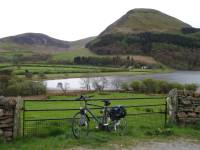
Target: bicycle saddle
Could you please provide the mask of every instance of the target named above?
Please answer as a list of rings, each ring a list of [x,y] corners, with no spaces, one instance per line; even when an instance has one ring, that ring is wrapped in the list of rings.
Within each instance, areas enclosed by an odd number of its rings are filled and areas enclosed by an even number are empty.
[[[104,106],[109,106],[111,104],[109,100],[103,100],[104,104]]]

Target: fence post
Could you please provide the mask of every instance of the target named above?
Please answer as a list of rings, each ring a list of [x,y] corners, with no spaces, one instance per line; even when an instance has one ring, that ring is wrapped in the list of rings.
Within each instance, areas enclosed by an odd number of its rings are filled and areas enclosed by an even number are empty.
[[[23,115],[23,131],[22,129],[23,134],[22,134],[24,138],[25,125],[25,100],[23,100],[23,109],[22,107]]]
[[[21,110],[23,106],[21,105],[23,104],[22,101],[23,101],[21,97],[17,97],[16,100],[16,106],[14,112],[14,130],[13,128],[14,132],[14,138],[16,138],[16,137],[21,135],[21,122],[22,124],[21,120],[22,122],[21,117]]]
[[[165,103],[165,117],[164,128],[166,128],[167,120],[167,100]]]

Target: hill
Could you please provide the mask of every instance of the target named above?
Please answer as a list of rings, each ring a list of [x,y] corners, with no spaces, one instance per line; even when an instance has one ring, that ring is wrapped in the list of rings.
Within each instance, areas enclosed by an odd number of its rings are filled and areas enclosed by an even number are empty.
[[[131,33],[150,32],[170,32],[168,33],[180,32],[180,29],[185,27],[189,27],[191,26],[175,18],[165,14],[159,11],[151,9],[133,9],[128,12],[123,16],[115,22],[106,28],[100,35],[102,36],[107,34],[118,33]]]
[[[74,41],[70,41],[69,44],[70,45],[69,50],[74,50],[81,49],[85,48],[85,45],[89,42],[95,39],[97,37],[94,36],[92,37],[90,37],[78,40]]]
[[[81,49],[85,47],[85,44],[89,42],[95,38],[96,37],[91,37],[75,41],[65,41],[53,38],[47,35],[39,33],[23,33],[25,34],[14,35],[16,36],[11,36],[0,39],[0,51],[29,51],[47,53],[51,52],[52,53],[61,52],[65,52],[71,50]]]
[[[150,9],[133,9],[109,26],[95,39],[87,44],[86,47],[92,51],[98,54],[103,55],[125,55],[129,54],[136,55],[142,55],[151,56],[162,63],[175,68],[182,69],[200,69],[200,59],[198,59],[200,56],[200,30],[192,27],[186,23],[183,22],[175,18],[165,14],[159,11]]]
[[[63,51],[69,49],[70,45],[69,42],[56,39],[51,37],[44,34],[38,33],[25,33],[19,35],[7,37],[0,39],[0,48],[4,50],[24,50],[43,51]]]

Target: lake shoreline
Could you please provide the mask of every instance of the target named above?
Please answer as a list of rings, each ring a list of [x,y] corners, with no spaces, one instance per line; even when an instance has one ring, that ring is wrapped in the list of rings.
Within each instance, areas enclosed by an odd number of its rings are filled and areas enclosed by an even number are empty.
[[[114,90],[112,86],[112,81],[115,80],[120,80],[121,83],[125,82],[129,83],[133,81],[134,80],[142,80],[147,78],[151,78],[159,80],[164,80],[170,82],[178,82],[183,84],[187,84],[194,83],[198,85],[200,85],[200,71],[174,71],[176,72],[166,73],[158,73],[138,75],[130,76],[120,75],[104,76],[109,83],[109,86],[106,87],[105,90]],[[62,79],[46,80],[42,81],[47,85],[47,89],[52,91],[53,90],[59,90],[61,89],[57,88],[57,83],[59,82],[64,83],[62,84],[68,83],[70,87],[68,90],[70,91],[77,90],[84,90],[83,85],[81,85],[81,83],[84,78],[84,77],[80,78],[70,78]],[[92,80],[97,78],[100,77],[100,76],[96,77],[88,77]]]

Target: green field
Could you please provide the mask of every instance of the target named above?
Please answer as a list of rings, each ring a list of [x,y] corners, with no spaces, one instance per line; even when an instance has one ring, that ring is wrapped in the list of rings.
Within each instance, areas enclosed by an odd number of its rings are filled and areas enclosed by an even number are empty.
[[[71,124],[70,120],[66,120],[58,122],[35,122],[24,124],[30,127],[25,131],[29,131],[29,133],[36,134],[39,130],[39,137],[33,136],[34,137],[28,136],[25,138],[19,138],[10,143],[6,143],[0,142],[0,149],[7,150],[19,150],[33,150],[38,149],[42,150],[51,149],[66,149],[79,146],[84,147],[88,147],[92,149],[103,146],[109,149],[114,149],[113,145],[121,145],[122,148],[125,148],[130,145],[133,145],[139,141],[150,140],[164,140],[180,138],[191,138],[200,139],[200,129],[192,127],[183,127],[169,126],[164,130],[164,116],[160,114],[148,115],[143,115],[137,116],[127,117],[128,125],[128,129],[121,133],[102,131],[95,129],[94,123],[95,122],[91,121],[92,126],[91,126],[89,135],[83,139],[77,140],[74,138],[71,132]],[[150,100],[123,101],[118,101],[112,102],[112,106],[117,104],[128,105],[134,105],[161,104],[165,103],[163,98],[156,99],[156,97],[162,97],[165,95],[150,95],[127,93],[109,92],[104,93],[91,93],[87,95],[92,95],[96,98],[124,98],[128,97],[143,98],[151,97],[154,99]],[[79,102],[26,102],[26,109],[40,109],[49,108],[47,109],[56,108],[79,108],[80,105]],[[51,118],[71,117],[76,111],[58,111],[53,113],[47,112],[26,112],[26,119]],[[147,112],[147,109],[141,107],[132,109],[134,108],[127,109],[127,113],[138,113]],[[61,100],[74,98],[79,96],[50,96],[49,99],[57,99]],[[152,112],[160,111],[160,109],[165,109],[162,107],[158,108],[152,107]],[[97,101],[93,103],[102,105],[102,102],[97,102]],[[97,115],[100,114],[99,110],[95,112]],[[36,124],[37,126],[37,131],[36,129]]]
[[[0,69],[3,68],[7,67],[8,68],[12,68],[15,74],[22,77],[25,77],[25,74],[26,70],[27,70],[33,74],[32,80],[33,79],[39,79],[41,78],[37,75],[41,73],[45,74],[46,78],[49,79],[67,78],[74,77],[96,76],[112,76],[117,75],[130,76],[146,74],[171,72],[170,71],[172,70],[166,69],[144,69],[146,70],[139,69],[135,69],[119,67],[103,67],[97,66],[77,65],[58,65],[38,64],[21,64],[19,67],[4,63],[6,64],[0,64]]]
[[[101,57],[96,54],[92,52],[86,48],[82,48],[80,49],[72,50],[64,52],[56,53],[53,55],[53,60],[68,60],[73,61],[74,57],[81,56],[88,56],[86,57],[92,56],[96,56]]]

